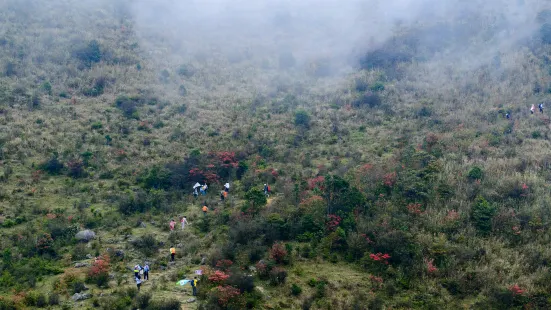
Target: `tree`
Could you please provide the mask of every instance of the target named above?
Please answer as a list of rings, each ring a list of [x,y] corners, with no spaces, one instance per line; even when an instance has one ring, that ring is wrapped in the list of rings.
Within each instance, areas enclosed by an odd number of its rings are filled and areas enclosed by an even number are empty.
[[[473,225],[477,228],[478,231],[484,235],[490,234],[492,228],[491,223],[493,217],[496,211],[494,207],[490,205],[488,201],[479,195],[475,200],[475,204],[471,210],[471,220],[473,221]]]
[[[102,53],[100,45],[98,41],[92,39],[87,45],[76,50],[75,53],[76,58],[80,60],[85,66],[90,67],[92,66],[92,64],[100,62],[102,58]]]
[[[310,122],[310,115],[305,111],[303,110],[299,110],[295,112],[295,125],[301,127],[305,128],[309,128]]]
[[[257,213],[260,209],[262,206],[266,205],[267,201],[266,197],[262,191],[257,188],[252,188],[252,189],[248,191],[245,195],[245,199],[247,200],[247,204],[244,211],[252,211],[253,213]]]

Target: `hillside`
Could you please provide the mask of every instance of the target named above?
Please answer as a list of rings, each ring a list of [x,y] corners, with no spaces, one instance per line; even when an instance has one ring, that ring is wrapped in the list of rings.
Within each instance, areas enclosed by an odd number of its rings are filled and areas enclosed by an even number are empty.
[[[551,176],[551,8],[543,1],[421,1],[415,5],[406,1],[248,2],[140,1],[0,0],[0,309],[64,309],[549,309],[550,300]],[[132,269],[146,262],[151,266],[151,281],[145,281],[138,293]],[[202,268],[196,300],[189,285],[180,288],[176,281],[192,277]],[[208,183],[206,196],[193,197],[194,183]],[[227,181],[231,185],[227,199],[221,201],[220,192]],[[178,222],[185,215],[190,223],[182,230]],[[171,263],[169,248],[176,247],[176,261]],[[270,197],[263,195],[264,184],[270,184]],[[175,231],[168,229],[171,218],[177,221]],[[210,208],[206,215],[200,210],[205,203]]]

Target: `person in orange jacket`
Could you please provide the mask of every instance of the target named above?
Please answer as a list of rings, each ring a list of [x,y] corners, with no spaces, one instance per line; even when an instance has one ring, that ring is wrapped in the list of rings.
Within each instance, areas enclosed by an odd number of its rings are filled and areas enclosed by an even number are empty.
[[[208,210],[208,208],[206,204],[202,207],[202,210],[205,216],[207,214]]]
[[[176,252],[176,250],[174,246],[173,245],[170,249],[171,257],[171,261],[174,261],[175,256]]]

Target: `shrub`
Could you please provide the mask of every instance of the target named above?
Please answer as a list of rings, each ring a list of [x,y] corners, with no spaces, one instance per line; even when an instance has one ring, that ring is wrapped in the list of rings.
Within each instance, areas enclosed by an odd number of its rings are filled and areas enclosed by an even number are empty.
[[[287,251],[282,243],[275,243],[272,247],[270,251],[270,258],[274,259],[276,263],[280,264],[281,263],[285,262],[287,259],[288,252]]]
[[[65,166],[58,160],[57,155],[54,154],[50,159],[44,162],[39,165],[39,168],[44,171],[51,175],[59,175]]]
[[[77,281],[78,282],[74,282],[72,286],[72,294],[79,293],[85,290],[86,287],[85,286],[83,282]]]
[[[84,164],[82,160],[72,160],[67,163],[68,171],[68,175],[73,178],[80,178],[86,176],[86,173],[84,169]]]
[[[384,91],[385,87],[383,83],[378,81],[369,86],[369,89],[373,92],[377,92]]]
[[[109,268],[110,270],[109,261],[109,255],[104,255],[99,258],[95,260],[89,270],[87,275],[86,282],[95,284],[100,287],[107,287],[109,280]]]
[[[47,306],[48,305],[47,300],[45,295],[41,293],[40,292],[37,296],[36,301],[36,306],[39,308],[43,308]]]
[[[368,90],[369,86],[367,82],[363,79],[356,79],[355,82],[355,90],[358,92],[362,93]]]
[[[482,196],[478,196],[475,200],[475,203],[471,210],[471,219],[474,225],[480,233],[485,235],[491,232],[492,226],[492,219],[495,214],[495,208],[490,205]]]
[[[186,96],[187,92],[187,90],[185,86],[184,85],[180,85],[179,88],[178,92],[180,96]]]
[[[226,281],[226,284],[230,285],[239,289],[242,294],[245,293],[252,293],[254,290],[255,285],[254,282],[254,277],[252,276],[247,275],[240,271],[236,270],[234,270]]]
[[[291,293],[293,296],[297,296],[301,295],[302,291],[302,288],[296,284],[292,284],[291,289]]]
[[[366,106],[370,108],[374,108],[380,106],[381,104],[381,99],[379,95],[373,92],[366,92],[356,97],[356,98],[352,103],[353,106],[357,108],[361,107]]]
[[[178,75],[188,77],[188,78],[193,76],[195,74],[195,70],[191,65],[187,65],[183,64],[177,69],[177,73]]]
[[[252,189],[248,191],[245,195],[245,199],[247,200],[247,204],[245,206],[244,211],[252,211],[252,213],[256,213],[259,212],[260,208],[265,205],[267,201],[266,197],[262,191],[257,188],[252,188]]]
[[[284,284],[286,280],[287,275],[287,271],[284,269],[280,267],[274,267],[270,272],[269,277],[270,275],[270,282],[273,286],[274,285]]]
[[[48,299],[48,304],[52,306],[59,305],[60,301],[60,299],[59,294],[55,293],[50,293]]]
[[[484,176],[484,172],[483,171],[480,167],[476,166],[473,166],[469,171],[467,177],[471,180],[482,180]]]
[[[310,115],[304,110],[299,110],[295,112],[295,118],[294,122],[296,126],[302,127],[305,128],[309,128],[310,124]]]
[[[151,301],[149,307],[146,309],[155,310],[180,310],[181,308],[181,304],[179,300],[175,299],[159,299]]]
[[[84,89],[83,94],[83,95],[91,97],[96,97],[101,95],[104,93],[104,89],[107,83],[107,78],[103,77],[98,77],[90,88]]]
[[[152,295],[148,292],[149,293],[142,293],[138,295],[135,299],[135,307],[138,309],[148,309],[148,307],[150,303]]]
[[[157,252],[160,246],[159,243],[152,234],[146,234],[132,241],[132,245],[142,252],[142,253],[148,257],[151,257],[158,253]]]
[[[101,47],[98,41],[92,40],[86,45],[75,50],[74,54],[76,58],[82,62],[86,66],[91,68],[92,64],[100,62],[102,58],[102,54]]]
[[[123,113],[123,115],[127,118],[131,118],[138,119],[139,117],[138,113],[137,108],[139,101],[139,100],[135,98],[131,98],[127,96],[122,95],[118,97],[117,97],[115,101],[115,103],[116,107],[120,109]]]

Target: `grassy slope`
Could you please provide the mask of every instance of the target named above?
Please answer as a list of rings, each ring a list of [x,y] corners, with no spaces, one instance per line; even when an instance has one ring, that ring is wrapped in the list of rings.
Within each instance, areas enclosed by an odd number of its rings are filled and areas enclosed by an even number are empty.
[[[0,231],[5,237],[40,224],[44,212],[58,208],[78,218],[93,217],[92,209],[86,209],[82,215],[72,204],[85,200],[105,218],[119,218],[115,225],[97,229],[101,251],[111,246],[128,252],[127,267],[144,258],[121,237],[126,225],[134,238],[151,231],[160,240],[167,240],[166,221],[185,212],[193,224],[200,217],[198,204],[187,201],[170,206],[168,213],[157,213],[120,218],[108,197],[138,186],[123,184],[144,168],[156,163],[180,160],[194,148],[203,151],[247,150],[254,154],[261,143],[272,146],[274,152],[267,164],[285,173],[274,187],[288,196],[289,175],[300,173],[307,179],[322,171],[351,174],[359,163],[368,163],[387,168],[393,167],[404,147],[423,145],[427,133],[434,133],[444,151],[439,160],[443,168],[437,177],[454,188],[456,194],[452,199],[431,201],[426,207],[423,228],[416,227],[417,241],[428,250],[440,241],[439,233],[426,228],[438,227],[449,210],[454,209],[467,219],[471,205],[469,194],[473,187],[463,176],[474,163],[483,167],[487,175],[480,192],[500,202],[503,216],[512,208],[523,214],[539,217],[548,226],[550,201],[547,166],[550,158],[548,114],[530,116],[527,107],[532,103],[547,99],[548,93],[533,94],[535,81],[549,86],[549,77],[541,60],[524,50],[509,55],[503,61],[505,79],[488,75],[485,68],[466,73],[449,68],[451,77],[442,78],[450,64],[411,65],[409,79],[385,82],[384,100],[393,106],[393,114],[379,109],[347,109],[344,103],[334,110],[331,105],[339,101],[348,103],[354,95],[353,79],[376,80],[379,73],[359,72],[338,83],[329,79],[315,79],[300,68],[284,73],[277,72],[274,59],[271,69],[261,70],[249,62],[230,64],[222,55],[208,65],[197,60],[163,57],[163,47],[159,45],[156,59],[129,47],[137,41],[130,30],[123,31],[111,8],[83,15],[79,9],[50,19],[56,8],[51,6],[42,14],[32,14],[23,28],[16,12],[2,11],[9,21],[1,25],[1,33],[13,43],[1,63],[14,62],[18,72],[16,76],[1,78],[2,112],[0,119],[3,155],[2,166],[13,170],[7,181],[1,184],[0,213],[10,218],[26,215],[28,222]],[[547,272],[547,267],[526,268],[527,253],[540,253],[544,257],[550,256],[546,247],[550,234],[527,230],[515,241],[501,235],[478,239],[472,227],[468,226],[448,236],[444,242],[448,251],[462,247],[486,250],[485,259],[478,261],[471,260],[449,274],[458,277],[474,270],[504,286],[518,283],[530,290],[537,291],[537,280]],[[351,284],[360,292],[369,286],[366,273],[357,271],[354,267],[321,262],[297,262],[290,273],[289,285],[279,288],[266,287],[273,298],[266,301],[266,307],[297,308],[300,302],[288,295],[290,283],[300,283],[307,296],[313,292],[305,283],[312,276],[322,274],[332,283],[330,296],[335,308],[345,307]],[[63,176],[43,176],[37,181],[32,180],[33,166],[57,152],[66,160],[85,151],[92,151],[94,163],[88,178],[76,180]],[[131,57],[127,64],[99,63],[90,70],[80,70],[68,50],[83,39],[96,39],[116,55]],[[119,94],[135,94],[148,91],[171,104],[140,107],[140,121],[124,118],[112,103]],[[177,267],[188,267],[194,257],[223,242],[224,227],[219,227],[207,235],[193,229],[190,238],[196,243]],[[452,308],[476,303],[475,294],[463,300],[455,300],[435,280],[426,277],[413,292],[427,291],[442,298]],[[305,107],[312,116],[312,126],[301,142],[293,143],[298,130],[293,126],[292,112],[299,107]],[[29,111],[27,107],[28,98],[46,79],[53,85],[53,95],[40,93],[41,108]],[[156,296],[184,296],[169,285],[164,289],[160,275],[169,280],[176,267],[164,272],[151,274],[157,285]],[[513,184],[529,184],[531,198],[519,201],[501,200]],[[96,98],[82,96],[81,92],[100,76],[110,80],[104,94]],[[499,109],[512,110],[515,130],[507,135],[501,134],[509,122],[496,116]],[[175,73],[179,65],[186,61],[199,69],[193,77],[184,79]],[[290,89],[263,100],[255,107],[251,102],[258,94],[267,95],[279,87]],[[37,290],[49,292],[54,276],[37,283]],[[434,115],[424,118],[415,114],[423,106],[431,107]],[[133,227],[143,218],[157,223],[144,229]],[[77,104],[56,95],[63,91],[76,95]],[[162,84],[158,78],[160,70],[170,70],[170,79]],[[392,297],[394,305],[402,303],[412,292]],[[188,89],[188,95],[179,98],[176,91],[181,83]],[[65,268],[71,266],[68,247],[62,254]],[[99,173],[113,171],[115,179],[100,180]],[[183,102],[188,110],[180,116],[173,108]],[[121,270],[125,285],[133,286],[130,274]],[[289,109],[279,115],[272,110],[280,104]],[[70,20],[86,21],[69,31]],[[287,93],[297,94],[297,101],[284,101]],[[146,122],[149,131],[136,130],[140,122]],[[538,56],[549,55],[548,48],[535,51]],[[161,128],[151,126],[159,119],[167,125]],[[236,197],[242,197],[241,184],[236,184]],[[92,123],[100,121],[103,129],[91,129]],[[111,135],[112,146],[105,145],[105,135]],[[117,151],[122,149],[129,155],[118,159]],[[40,54],[45,54],[45,63],[38,62]],[[131,128],[128,134],[120,133],[123,127]],[[500,141],[492,144],[497,131]],[[145,138],[152,140],[149,146],[143,144]],[[16,92],[19,87],[29,96]],[[138,61],[143,69],[135,69]],[[261,177],[254,180],[261,185]]]

